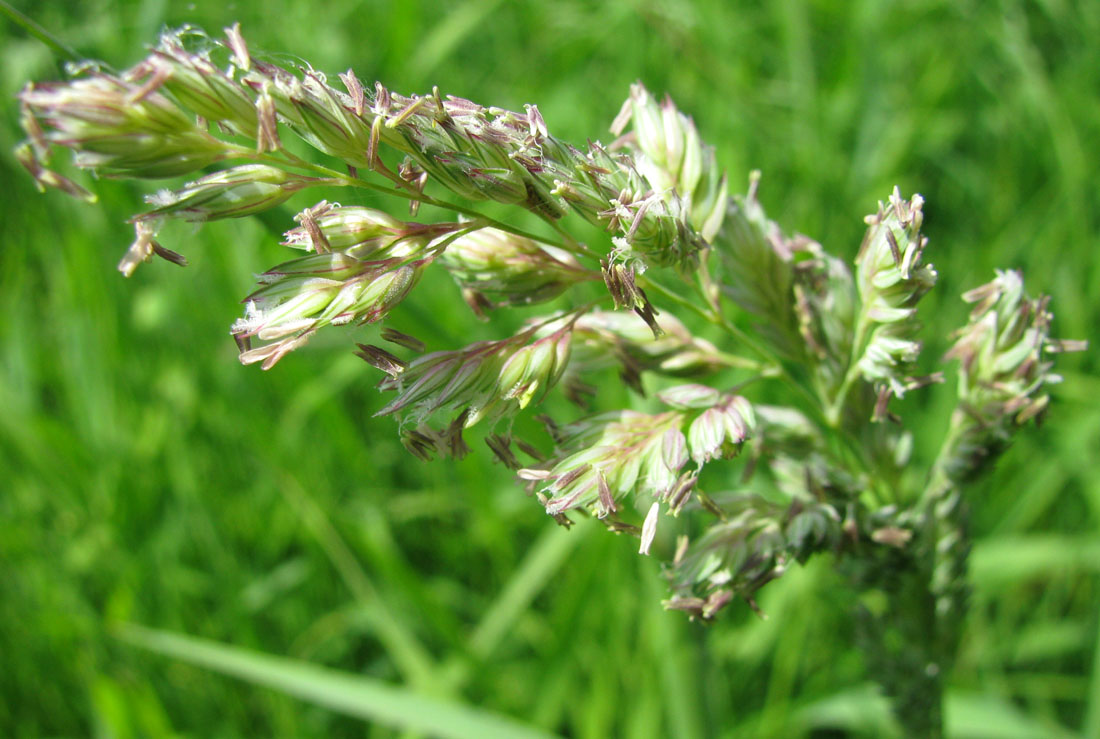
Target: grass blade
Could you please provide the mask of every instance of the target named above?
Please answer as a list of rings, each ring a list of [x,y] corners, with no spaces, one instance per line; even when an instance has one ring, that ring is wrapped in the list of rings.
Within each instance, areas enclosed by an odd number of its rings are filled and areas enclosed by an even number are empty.
[[[475,736],[484,739],[548,739],[552,735],[502,715],[482,711],[459,703],[425,697],[376,679],[350,674],[300,661],[256,652],[176,633],[160,631],[129,624],[120,627],[119,637],[133,645],[249,682],[271,688],[341,713],[402,730],[458,739]]]
[[[470,639],[470,651],[478,660],[487,658],[538,594],[548,583],[580,540],[580,535],[567,536],[556,527],[548,527],[531,548],[504,590],[484,615]]]

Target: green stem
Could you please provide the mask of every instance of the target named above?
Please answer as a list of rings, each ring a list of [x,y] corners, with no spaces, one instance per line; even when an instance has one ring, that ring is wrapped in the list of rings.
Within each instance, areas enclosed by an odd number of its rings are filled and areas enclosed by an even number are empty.
[[[965,573],[969,544],[966,534],[966,510],[952,468],[971,421],[962,411],[954,412],[925,487],[913,508],[918,514],[917,538],[904,550],[893,552],[885,550],[861,566],[857,584],[865,588],[883,590],[887,596],[885,612],[873,615],[864,611],[860,624],[869,670],[894,702],[894,710],[906,737],[942,737],[942,684],[956,653],[967,597]]]
[[[643,288],[647,287],[658,293],[668,300],[683,308],[692,312],[708,322],[713,324],[717,323],[713,315],[699,306],[683,297],[674,291],[658,282],[648,275],[643,275],[639,278],[643,284]]]
[[[446,210],[454,211],[483,222],[484,224],[505,232],[583,256],[592,256],[590,252],[581,245],[572,246],[563,241],[551,239],[519,228],[485,215],[477,210],[451,202],[437,199],[423,193],[406,191],[392,188],[355,177],[351,177],[334,169],[306,161],[288,152],[281,152],[282,156],[260,153],[246,147],[233,144],[226,144],[227,150],[234,156],[284,166],[288,165],[321,174],[338,181],[342,185],[360,188],[398,197]]]
[[[937,499],[941,497],[944,489],[954,485],[948,469],[957,452],[957,445],[965,433],[970,422],[969,418],[957,409],[952,415],[949,426],[934,462],[930,470],[928,482],[918,498],[916,509],[927,514]]]
[[[937,662],[945,670],[953,663],[966,613],[970,590],[967,579],[968,559],[970,548],[968,529],[968,511],[959,482],[951,468],[956,464],[959,447],[973,421],[962,411],[956,410],[936,460],[933,465],[927,484],[916,504],[916,509],[921,515],[930,565],[929,588],[935,603]]]
[[[741,382],[729,389],[730,393],[740,393],[745,388],[755,383],[763,380],[777,377],[781,375],[782,369],[773,365],[768,367],[763,367],[758,374]]]
[[[781,377],[805,400],[805,407],[819,427],[829,435],[840,438],[844,447],[848,449],[864,470],[869,469],[864,450],[847,433],[829,423],[823,411],[821,400],[804,382],[800,381],[778,357],[765,346],[727,319],[719,309],[712,309],[713,321],[770,363],[779,368]]]
[[[757,371],[761,379],[770,378],[781,377],[782,369],[776,365],[767,365],[763,363],[740,356],[717,350],[711,354],[716,360],[728,367],[736,369],[743,369]]]
[[[870,326],[861,309],[857,330],[852,346],[852,352],[849,358],[848,368],[844,378],[833,399],[829,402],[822,396],[822,402],[825,407],[825,416],[829,424],[835,428],[839,427],[844,405],[847,399],[848,394],[854,384],[861,376],[859,369],[859,361],[866,349],[866,344]]]
[[[904,737],[915,739],[942,738],[943,668],[939,660],[938,631],[934,597],[931,586],[931,562],[927,541],[921,537],[902,547],[884,546],[870,541],[874,518],[857,523],[861,535],[854,540],[839,563],[855,590],[869,596],[856,599],[853,613],[857,646],[862,653],[868,676],[876,682],[889,700]]]
[[[0,11],[5,15],[16,25],[22,28],[29,34],[51,49],[56,56],[75,63],[82,61],[82,57],[77,52],[33,20],[17,10],[3,0],[0,0]]]
[[[573,237],[558,221],[554,220],[546,219],[547,222],[561,238],[566,245],[568,250],[575,254],[587,257],[599,263],[601,257],[586,246],[586,245],[577,241]],[[542,243],[550,243],[545,241]]]
[[[775,377],[785,380],[805,401],[805,409],[811,418],[827,437],[839,439],[848,456],[864,473],[872,469],[865,451],[848,433],[829,422],[824,414],[820,397],[795,377],[779,358],[765,346],[727,319],[718,307],[711,305],[704,285],[697,282],[695,286],[697,292],[708,305],[709,310],[700,307],[669,288],[655,281],[648,275],[643,275],[642,279],[645,285],[677,305],[689,310],[710,323],[718,326],[746,345],[763,359],[766,370],[760,377]],[[872,478],[868,487],[869,493],[881,504],[885,504],[885,499]]]
[[[942,670],[937,660],[936,627],[934,600],[929,589],[928,573],[921,563],[911,559],[907,561],[871,563],[881,569],[877,575],[881,582],[872,584],[872,588],[884,591],[887,598],[886,612],[874,614],[865,611],[859,615],[862,646],[870,673],[892,700],[894,713],[902,729],[903,736],[913,739],[939,739],[942,735]]]

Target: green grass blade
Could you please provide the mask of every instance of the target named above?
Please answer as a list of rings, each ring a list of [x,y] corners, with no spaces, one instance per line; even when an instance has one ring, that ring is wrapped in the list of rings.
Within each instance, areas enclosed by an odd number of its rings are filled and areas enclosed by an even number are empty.
[[[430,654],[412,631],[387,605],[349,547],[321,508],[313,499],[296,477],[287,476],[280,489],[298,513],[358,602],[405,680],[417,689],[424,690],[437,683],[434,677],[435,668]]]
[[[531,548],[504,590],[485,614],[470,638],[470,651],[477,659],[484,659],[488,657],[515,622],[530,605],[534,598],[548,583],[580,540],[580,534],[568,535],[556,527],[547,527]]]
[[[82,58],[78,53],[36,22],[13,7],[8,3],[0,0],[0,15],[6,16],[11,22],[42,42],[59,58],[72,62],[79,62]]]
[[[1019,709],[1008,700],[997,696],[975,694],[959,691],[949,691],[945,697],[944,715],[945,719],[945,735],[962,739],[1069,739],[1077,735],[1047,721],[1040,721]]]
[[[425,78],[453,53],[458,46],[475,34],[484,22],[486,17],[492,13],[500,3],[499,0],[483,0],[476,3],[457,4],[451,12],[440,20],[427,34],[419,45],[418,53],[409,59],[410,74],[416,77]]]
[[[1094,652],[1090,682],[1083,727],[1083,735],[1088,736],[1100,736],[1100,633],[1098,633]]]
[[[1100,573],[1100,542],[1092,535],[1081,536],[1046,534],[1030,534],[1014,536],[1003,536],[975,542],[970,560],[971,571],[976,584],[987,587],[1008,585],[1022,581],[1075,572]]]
[[[889,701],[875,685],[867,684],[838,691],[832,695],[811,702],[799,708],[795,714],[797,723],[809,730],[840,730],[860,734],[894,739],[901,736],[901,729],[892,713]]]
[[[279,691],[341,713],[396,728],[441,737],[495,739],[547,739],[552,735],[502,715],[481,711],[459,703],[428,698],[375,679],[346,673],[291,659],[259,653],[176,633],[160,631],[134,625],[123,625],[119,631],[120,638],[138,647]]]
[[[471,634],[467,646],[468,654],[456,654],[440,671],[442,684],[449,690],[459,690],[469,683],[475,664],[487,660],[507,636],[538,594],[548,585],[582,538],[580,532],[568,534],[555,526],[546,529],[531,547],[505,587],[485,613]]]

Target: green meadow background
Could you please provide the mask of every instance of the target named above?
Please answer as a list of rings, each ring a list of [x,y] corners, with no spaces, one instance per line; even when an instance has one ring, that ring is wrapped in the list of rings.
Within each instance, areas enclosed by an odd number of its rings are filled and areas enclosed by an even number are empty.
[[[377,329],[328,330],[269,372],[239,365],[228,331],[257,272],[285,258],[277,238],[304,200],[259,219],[172,231],[165,242],[191,259],[186,271],[161,261],[124,280],[114,268],[132,235],[126,221],[149,188],[98,181],[99,207],[36,191],[9,153],[20,136],[13,96],[26,81],[58,78],[57,59],[15,25],[0,17],[0,178],[0,735],[7,737],[477,736],[668,737],[878,737],[896,733],[853,645],[850,593],[822,556],[762,591],[763,620],[737,604],[709,629],[663,610],[660,564],[590,521],[560,530],[482,449],[462,462],[418,463],[398,445],[392,420],[378,418],[377,374],[349,351]],[[942,280],[922,312],[932,335],[924,360],[931,369],[966,312],[957,294],[990,279],[996,266],[1024,269],[1031,291],[1055,295],[1056,335],[1095,339],[1100,290],[1100,3],[1088,1],[752,2],[641,0],[614,2],[244,1],[22,2],[14,4],[80,53],[125,69],[163,27],[195,22],[214,32],[238,20],[253,48],[292,53],[333,74],[349,67],[400,92],[441,91],[512,109],[535,101],[555,135],[575,142],[603,138],[633,80],[670,93],[716,147],[737,192],[755,167],[764,172],[760,196],[771,217],[844,255],[855,255],[866,215],[894,186],[925,195],[929,254]],[[1023,432],[989,482],[973,490],[972,608],[957,665],[947,679],[947,734],[958,738],[1100,737],[1100,380],[1092,351],[1059,360],[1064,377],[1044,426]],[[442,349],[501,332],[474,320],[445,278],[425,282],[392,324]],[[949,383],[901,406],[927,440],[941,432],[952,389]],[[402,203],[336,193],[401,215]],[[631,401],[611,385],[600,394],[609,407]]]

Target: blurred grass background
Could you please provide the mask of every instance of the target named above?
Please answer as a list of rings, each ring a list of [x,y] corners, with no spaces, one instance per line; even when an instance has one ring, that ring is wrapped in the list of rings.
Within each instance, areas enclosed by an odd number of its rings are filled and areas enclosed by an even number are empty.
[[[96,182],[102,206],[85,206],[56,193],[40,196],[9,154],[19,135],[13,96],[25,80],[57,78],[56,59],[8,22],[0,20],[0,83],[3,92],[0,300],[0,731],[3,736],[389,736],[400,732],[143,650],[116,636],[118,624],[130,622],[330,667],[574,737],[883,736],[891,731],[851,642],[850,594],[821,558],[764,589],[764,621],[740,606],[706,629],[660,609],[664,588],[656,562],[636,556],[636,543],[584,523],[566,534],[483,452],[460,462],[417,463],[397,444],[391,420],[369,418],[381,405],[373,372],[351,355],[348,331],[329,330],[267,374],[238,364],[228,329],[256,272],[284,257],[276,237],[303,202],[295,201],[268,220],[213,224],[166,240],[192,260],[185,272],[163,262],[145,266],[128,282],[115,271],[143,191],[122,183]],[[331,74],[349,67],[400,92],[443,91],[506,108],[537,102],[552,131],[569,141],[602,138],[633,80],[672,94],[717,150],[739,192],[751,168],[764,170],[761,198],[770,216],[841,254],[854,255],[867,214],[895,183],[926,197],[926,231],[942,282],[922,314],[939,337],[964,320],[958,293],[989,279],[995,266],[1024,269],[1031,291],[1053,293],[1057,335],[1091,339],[1099,316],[1100,4],[1093,2],[748,2],[651,0],[542,2],[170,2],[166,0],[14,3],[81,53],[123,68],[137,60],[162,27],[191,21],[215,32],[238,19],[253,47],[296,54]],[[973,606],[957,667],[948,679],[948,734],[960,737],[1100,737],[1100,484],[1093,474],[1100,447],[1100,381],[1093,352],[1060,361],[1065,377],[1047,424],[1017,441],[990,484],[974,491]],[[419,292],[394,325],[441,348],[492,331],[472,320],[443,281]],[[952,388],[947,386],[907,405],[908,415],[924,412],[934,441]]]

